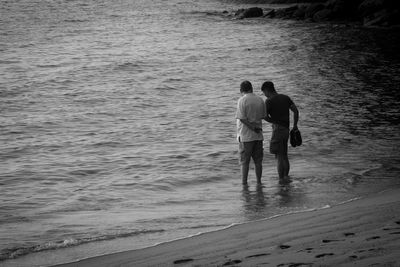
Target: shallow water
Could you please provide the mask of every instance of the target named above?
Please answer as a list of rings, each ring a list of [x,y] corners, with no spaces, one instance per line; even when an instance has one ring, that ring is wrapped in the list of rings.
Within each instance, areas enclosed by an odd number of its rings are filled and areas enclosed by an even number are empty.
[[[236,20],[222,14],[223,10],[233,11],[242,6],[215,1],[125,1],[37,1],[31,0],[3,1],[0,19],[0,114],[0,185],[0,260],[6,266],[48,265],[106,253],[143,247],[173,239],[279,214],[330,205],[399,185],[399,107],[400,57],[397,51],[400,35],[399,30],[367,29],[337,25],[261,19]],[[278,91],[290,95],[300,109],[299,126],[303,136],[303,146],[289,149],[292,183],[282,185],[278,183],[274,158],[266,153],[264,163],[263,187],[257,187],[252,169],[249,188],[241,187],[234,118],[240,83],[244,79],[252,81],[257,92],[265,79],[273,79]],[[265,139],[270,137],[270,126],[264,123]]]

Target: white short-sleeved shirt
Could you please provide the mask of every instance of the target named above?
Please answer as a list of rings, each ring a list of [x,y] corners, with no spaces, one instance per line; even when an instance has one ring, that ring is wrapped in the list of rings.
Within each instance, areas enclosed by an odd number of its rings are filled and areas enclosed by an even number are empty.
[[[241,122],[240,119],[247,119],[249,122],[256,123],[259,128],[262,128],[262,120],[266,115],[266,109],[264,101],[261,97],[256,95],[253,93],[247,93],[238,100],[236,117],[237,121],[237,137],[239,142],[247,142],[259,140],[263,140],[263,135],[262,131],[257,133]]]

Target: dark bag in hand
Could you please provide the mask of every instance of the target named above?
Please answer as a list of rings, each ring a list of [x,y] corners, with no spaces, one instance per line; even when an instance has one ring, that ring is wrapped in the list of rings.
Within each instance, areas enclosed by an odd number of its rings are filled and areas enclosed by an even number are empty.
[[[297,129],[292,129],[290,132],[290,143],[292,147],[300,146],[302,143],[302,139],[300,131]]]

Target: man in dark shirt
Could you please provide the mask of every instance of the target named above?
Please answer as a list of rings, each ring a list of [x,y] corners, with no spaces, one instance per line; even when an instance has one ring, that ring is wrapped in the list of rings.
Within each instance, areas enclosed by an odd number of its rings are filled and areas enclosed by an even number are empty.
[[[298,110],[296,106],[289,96],[282,94],[278,94],[274,87],[274,85],[270,80],[263,83],[261,90],[267,98],[265,102],[267,115],[265,120],[272,123],[272,130],[273,128],[270,144],[270,151],[277,159],[277,168],[280,180],[283,181],[288,178],[290,167],[288,156],[288,146],[290,122],[290,110],[294,113],[293,129],[297,129],[299,114]]]

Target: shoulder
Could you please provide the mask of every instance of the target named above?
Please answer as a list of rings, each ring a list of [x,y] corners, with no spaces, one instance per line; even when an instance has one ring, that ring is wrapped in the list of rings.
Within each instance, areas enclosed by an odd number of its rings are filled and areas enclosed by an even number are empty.
[[[264,101],[264,100],[261,96],[257,95],[255,95],[259,101],[265,102]]]
[[[281,98],[284,99],[290,103],[293,103],[292,99],[287,95],[283,94],[280,94]]]
[[[246,96],[247,95],[245,95],[241,96],[238,100],[238,102],[241,102],[245,100]]]
[[[242,106],[245,105],[246,105],[248,98],[247,100],[247,95],[244,95],[238,99],[238,105]]]
[[[260,104],[264,105],[264,100],[261,96],[254,94],[253,93],[254,102]]]

